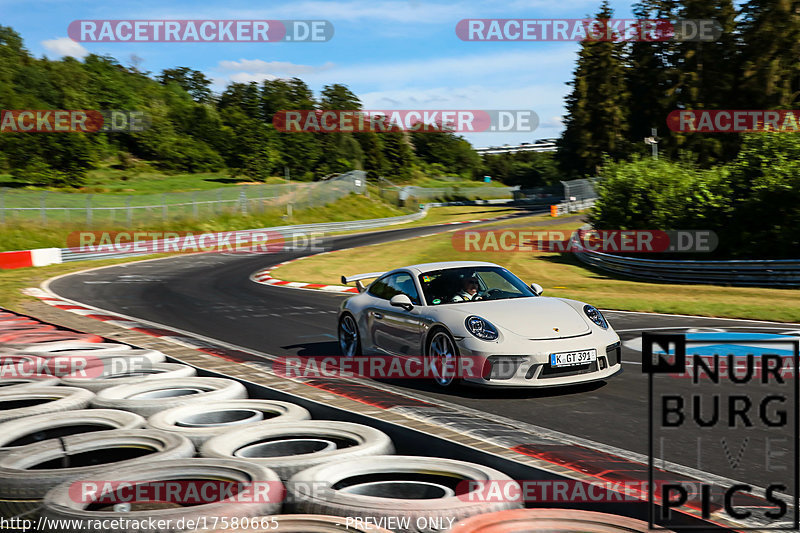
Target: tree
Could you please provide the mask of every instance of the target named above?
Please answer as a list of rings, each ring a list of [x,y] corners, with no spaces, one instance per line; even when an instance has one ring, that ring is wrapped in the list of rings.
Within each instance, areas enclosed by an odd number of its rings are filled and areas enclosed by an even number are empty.
[[[743,6],[741,12],[741,70],[742,108],[751,109],[772,109],[777,108],[792,109],[797,105],[800,94],[800,64],[797,59],[800,55],[800,14],[798,2],[786,0],[749,0]]]
[[[410,179],[411,175],[411,170],[414,163],[414,155],[406,133],[402,131],[388,131],[381,134],[383,142],[383,155],[386,163],[385,167],[389,180],[397,180],[401,181]]]
[[[363,160],[364,156],[362,148],[352,132],[319,132],[317,138],[322,150],[322,155],[320,163],[320,173],[344,172],[357,168],[363,168]],[[361,109],[361,103],[357,96],[344,85],[339,84],[325,85],[321,93],[320,106],[321,110],[356,110]]]
[[[157,77],[158,81],[164,85],[172,83],[176,83],[192,96],[196,102],[208,102],[211,96],[210,81],[202,72],[185,67],[176,67],[171,69],[164,69],[159,77]]]
[[[587,39],[582,41],[573,80],[570,84],[573,90],[566,100],[565,130],[558,142],[560,163],[567,173],[579,175],[594,174],[605,153],[615,158],[623,157],[630,149],[628,134],[627,87],[625,82],[624,59],[624,44],[611,39]],[[602,20],[609,20],[614,13],[606,0],[595,18]]]
[[[675,52],[670,61],[670,76],[674,82],[666,91],[671,98],[671,109],[734,109],[737,75],[735,67],[737,63],[736,11],[731,0],[682,0],[676,18],[684,20],[710,19],[715,21],[723,31],[714,41],[678,41],[674,46]],[[706,166],[733,157],[738,149],[739,137],[725,133],[699,135],[692,133],[671,133],[675,148],[692,151],[700,163]]]

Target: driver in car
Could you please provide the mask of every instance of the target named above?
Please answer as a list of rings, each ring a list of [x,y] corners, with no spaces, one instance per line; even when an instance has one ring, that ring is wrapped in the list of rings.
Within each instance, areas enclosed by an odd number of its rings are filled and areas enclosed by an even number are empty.
[[[479,286],[479,279],[474,275],[466,276],[462,279],[462,288],[452,297],[452,302],[459,302],[470,301],[477,298]]]

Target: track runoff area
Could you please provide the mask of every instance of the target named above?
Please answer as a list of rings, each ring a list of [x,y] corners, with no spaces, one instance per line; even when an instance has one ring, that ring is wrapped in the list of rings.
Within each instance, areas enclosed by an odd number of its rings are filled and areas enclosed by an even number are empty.
[[[609,311],[605,314],[622,339],[623,372],[605,382],[557,389],[517,390],[460,388],[443,391],[430,382],[417,380],[301,379],[273,381],[272,391],[291,381],[292,395],[305,390],[323,391],[327,398],[345,398],[359,405],[358,413],[377,423],[433,428],[436,445],[420,434],[394,446],[414,455],[438,451],[441,458],[477,457],[487,463],[504,466],[516,484],[497,479],[481,486],[480,501],[538,508],[602,510],[637,518],[652,526],[676,530],[698,528],[781,530],[797,528],[797,344],[800,326],[765,322]],[[218,371],[234,377],[244,369],[266,368],[283,356],[337,354],[336,327],[337,310],[345,295],[254,284],[248,277],[257,270],[308,254],[285,251],[269,255],[211,254],[184,256],[97,269],[58,278],[46,285],[51,297],[67,299],[67,305],[85,305],[172,332],[176,336],[212,344],[222,357]],[[441,226],[385,231],[337,237],[329,241],[331,251],[446,231]],[[470,452],[453,452],[447,443],[465,446]]]

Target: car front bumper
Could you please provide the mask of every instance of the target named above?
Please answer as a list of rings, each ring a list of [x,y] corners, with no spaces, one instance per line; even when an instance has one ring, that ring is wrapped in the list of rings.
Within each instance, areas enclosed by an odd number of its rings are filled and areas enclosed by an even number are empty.
[[[607,379],[621,371],[621,346],[617,335],[609,333],[602,335],[590,335],[568,339],[561,339],[542,341],[527,341],[524,351],[509,350],[502,344],[497,345],[478,341],[469,338],[457,339],[459,354],[464,359],[469,358],[474,366],[481,365],[480,371],[465,373],[463,381],[469,384],[496,387],[551,387],[584,383]],[[597,360],[587,364],[562,367],[552,367],[550,363],[550,354],[586,350],[593,348],[597,351]]]

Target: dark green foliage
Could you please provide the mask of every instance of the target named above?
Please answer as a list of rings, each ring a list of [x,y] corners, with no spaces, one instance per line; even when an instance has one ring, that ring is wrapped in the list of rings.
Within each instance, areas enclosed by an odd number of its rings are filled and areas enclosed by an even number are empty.
[[[498,180],[508,185],[518,185],[524,188],[530,188],[558,184],[562,175],[558,167],[554,153],[550,152],[520,152],[508,154],[487,155],[483,157],[483,163],[482,174],[478,177],[489,176],[494,180]]]
[[[120,160],[123,167],[136,159],[164,171],[203,172],[230,168],[232,174],[263,181],[289,169],[292,179],[310,180],[359,168],[394,179],[409,179],[413,172],[434,164],[437,172],[473,175],[481,163],[469,143],[454,136],[439,135],[436,139],[418,138],[419,159],[406,133],[279,133],[271,123],[277,111],[322,109],[353,110],[362,108],[359,98],[343,84],[324,86],[318,103],[307,84],[299,78],[268,80],[261,83],[230,83],[220,95],[211,94],[210,81],[202,72],[185,67],[166,68],[154,79],[107,56],[89,55],[82,62],[69,57],[57,61],[33,58],[24,47],[21,37],[9,27],[0,26],[0,109],[45,109],[132,110],[144,112],[150,121],[146,131],[81,134],[1,134],[0,139],[0,172],[9,172],[20,182],[52,186],[80,186],[88,170],[101,163]]]
[[[559,142],[559,154],[561,165],[567,174],[582,175],[594,175],[605,153],[617,159],[629,153],[628,93],[625,81],[624,56],[624,44],[602,39],[582,42],[573,81],[569,83],[573,89],[566,101],[565,130]],[[603,20],[612,18],[613,12],[605,0],[595,18]]]

